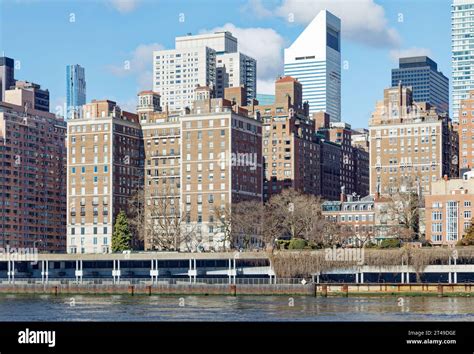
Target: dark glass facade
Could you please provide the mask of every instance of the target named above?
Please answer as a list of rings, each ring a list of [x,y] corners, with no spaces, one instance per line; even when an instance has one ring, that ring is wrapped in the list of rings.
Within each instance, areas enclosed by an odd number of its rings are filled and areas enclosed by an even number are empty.
[[[439,112],[449,112],[449,79],[437,70],[437,63],[426,56],[420,57],[399,58],[399,68],[392,69],[392,75],[391,82],[392,86],[397,86],[400,82],[405,86],[412,86],[413,100],[416,102],[427,102],[436,107]]]

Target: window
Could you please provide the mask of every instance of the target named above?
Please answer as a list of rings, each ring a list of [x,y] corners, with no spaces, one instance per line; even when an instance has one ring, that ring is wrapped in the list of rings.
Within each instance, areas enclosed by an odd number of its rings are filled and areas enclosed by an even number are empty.
[[[433,223],[432,226],[432,232],[435,233],[441,233],[442,231],[442,223]]]
[[[432,219],[433,221],[442,220],[442,213],[439,211],[435,211],[433,212],[432,213]]]

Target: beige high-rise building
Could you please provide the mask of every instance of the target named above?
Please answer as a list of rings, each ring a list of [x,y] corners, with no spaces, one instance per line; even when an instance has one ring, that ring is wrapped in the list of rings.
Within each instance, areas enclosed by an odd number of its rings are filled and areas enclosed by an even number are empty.
[[[137,115],[123,111],[115,102],[107,100],[95,100],[83,106],[83,117],[74,119],[68,120],[67,148],[67,253],[102,253],[111,252],[113,227],[116,217],[120,210],[127,211],[129,206],[128,201],[143,184],[143,150],[141,129]]]
[[[431,184],[444,176],[454,176],[458,174],[457,155],[457,134],[453,129],[450,118],[445,115],[439,115],[433,107],[426,103],[413,102],[411,88],[400,85],[384,90],[384,99],[378,102],[369,124],[370,129],[370,194],[388,194],[400,191],[407,191],[411,190],[427,194],[431,193]]]
[[[145,249],[217,250],[228,246],[226,226],[229,220],[224,220],[235,204],[246,199],[262,201],[262,188],[261,121],[248,116],[245,106],[245,89],[241,87],[226,90],[225,94],[228,99],[212,99],[211,89],[205,86],[196,88],[193,109],[178,113],[162,112],[157,107],[145,109],[139,102],[138,113],[142,122],[145,144],[145,208],[151,218],[145,243]],[[139,94],[139,101],[153,96],[160,97],[157,93],[146,92]],[[175,231],[179,232],[179,236],[174,237]]]
[[[264,187],[264,200],[270,199],[272,195],[280,193],[284,188],[292,188],[308,194],[319,195],[321,191],[321,168],[320,157],[321,153],[320,140],[316,135],[315,124],[308,116],[308,106],[302,104],[302,86],[299,81],[289,76],[279,78],[275,83],[275,103],[271,105],[260,105],[251,107],[253,113],[262,119],[263,129]]]
[[[181,144],[181,128],[180,119],[181,113],[175,113],[163,112],[160,105],[161,97],[158,93],[151,91],[143,91],[138,94],[138,102],[137,111],[142,127],[145,153],[144,157],[145,181],[144,187],[145,229],[145,235],[144,246],[146,250],[173,248],[177,249],[180,245],[178,238],[174,238],[174,233],[181,232],[182,216],[180,202],[180,192],[181,158],[180,154]],[[172,234],[172,240],[166,239]]]

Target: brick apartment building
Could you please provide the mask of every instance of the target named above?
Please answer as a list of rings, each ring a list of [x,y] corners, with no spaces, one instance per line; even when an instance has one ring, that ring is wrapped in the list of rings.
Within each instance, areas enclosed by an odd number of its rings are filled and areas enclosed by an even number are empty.
[[[187,110],[183,113],[174,115],[168,112],[162,112],[158,104],[146,109],[140,103],[138,110],[144,131],[146,168],[145,193],[147,199],[146,206],[151,210],[155,204],[163,206],[163,202],[154,202],[158,200],[169,199],[171,205],[167,210],[171,213],[170,218],[181,219],[184,235],[191,235],[180,240],[178,248],[193,250],[217,250],[229,245],[225,233],[225,220],[221,221],[237,202],[250,199],[262,201],[262,128],[260,120],[248,115],[245,90],[241,87],[225,89],[225,98],[213,99],[210,87],[197,87],[192,110]],[[146,240],[145,249],[160,249],[161,245],[157,240],[160,236],[159,226],[163,224],[157,221],[156,226]],[[153,96],[158,100],[159,95],[155,93],[146,92],[139,94],[139,101]]]
[[[426,220],[426,239],[435,245],[454,245],[460,240],[470,226],[473,215],[474,199],[474,171],[469,171],[464,173],[462,178],[450,179],[446,177],[433,183],[431,194],[425,196]]]
[[[458,172],[457,155],[458,148],[457,137],[450,120],[445,114],[438,114],[435,108],[426,103],[413,102],[411,88],[400,85],[384,90],[384,100],[378,102],[369,124],[370,128],[370,194],[378,193],[387,194],[399,191],[421,190],[423,194],[429,194],[431,190],[431,184],[446,175],[451,176],[457,176]]]
[[[263,129],[264,187],[264,200],[270,199],[272,195],[280,193],[284,188],[293,188],[305,193],[319,195],[321,191],[321,170],[320,157],[321,153],[320,140],[316,135],[314,121],[308,118],[308,106],[302,104],[302,85],[296,79],[287,76],[277,80],[275,84],[275,102],[271,105],[258,105],[250,107],[251,113],[262,119]]]
[[[34,94],[26,89],[16,88],[14,93],[22,100],[13,99],[14,104],[10,103],[11,91],[6,90],[5,101],[0,103],[0,247],[38,248],[39,251],[62,252],[66,251],[66,147],[65,143],[66,123],[51,113],[35,109]]]
[[[92,102],[83,106],[83,117],[68,120],[67,148],[67,253],[102,253],[111,251],[111,246],[113,227],[116,215],[122,210],[127,211],[129,205],[128,201],[143,184],[143,150],[141,129],[137,115],[123,111],[115,102],[107,100],[92,100]]]

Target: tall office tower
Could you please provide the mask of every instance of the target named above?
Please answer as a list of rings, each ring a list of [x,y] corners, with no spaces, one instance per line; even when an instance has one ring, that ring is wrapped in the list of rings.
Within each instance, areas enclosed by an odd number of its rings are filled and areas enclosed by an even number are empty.
[[[442,72],[438,71],[436,62],[426,56],[420,56],[416,57],[399,58],[399,67],[392,70],[392,87],[396,86],[401,82],[402,85],[411,87],[414,102],[426,102],[435,107],[441,113],[445,113],[449,114],[449,80]]]
[[[12,58],[4,57],[0,57],[0,101],[4,101],[4,95],[6,90],[10,89],[10,87],[15,85],[14,70],[14,61]]]
[[[457,155],[457,133],[453,129],[451,122],[447,114],[440,114],[427,103],[414,102],[410,88],[401,85],[384,90],[384,99],[378,102],[369,124],[370,138],[370,194],[387,194],[399,191],[414,191],[429,194],[431,190],[431,184],[444,176],[457,176],[458,172]]]
[[[80,116],[82,107],[86,102],[86,92],[85,69],[77,64],[73,65],[66,65],[66,74],[67,116],[68,119],[72,118],[77,115]]]
[[[17,102],[23,101],[21,97],[30,92],[33,96],[33,109],[49,112],[49,106],[50,102],[49,97],[49,91],[46,89],[41,89],[41,86],[35,83],[24,81],[16,80],[15,85],[10,87],[10,89],[5,91],[5,95],[9,95],[10,100],[14,100]],[[18,102],[14,104],[19,104]]]
[[[452,39],[452,95],[453,121],[458,123],[459,117],[460,100],[468,98],[469,91],[474,90],[474,53],[472,47],[472,43],[474,24],[472,17],[472,13],[474,10],[474,0],[453,0],[452,7],[452,31],[451,35]]]
[[[67,253],[99,253],[110,252],[113,228],[116,216],[121,210],[129,212],[129,200],[143,187],[143,145],[141,128],[136,114],[122,111],[115,102],[107,100],[94,100],[83,107],[83,117],[74,119],[68,120],[67,147],[68,151],[67,168]]]
[[[320,142],[315,133],[315,123],[308,117],[307,106],[302,104],[302,86],[299,81],[291,77],[282,77],[275,82],[275,102],[271,105],[261,105],[252,107],[253,113],[262,118],[263,127],[264,186],[264,200],[270,199],[272,195],[280,193],[284,188],[293,188],[307,194],[319,195],[321,191],[320,156]]]
[[[285,75],[295,77],[303,86],[303,101],[308,101],[310,113],[323,111],[329,114],[331,121],[336,122],[341,121],[341,66],[340,41],[341,22],[339,18],[324,9],[318,14],[294,42],[291,46],[284,51],[284,67]]]
[[[39,251],[62,252],[66,251],[66,147],[65,143],[66,125],[62,118],[56,118],[54,114],[42,111],[34,108],[34,96],[32,92],[18,88],[16,92],[23,91],[21,104],[10,100],[9,94],[0,105],[0,167],[0,235],[0,247],[38,248]]]

